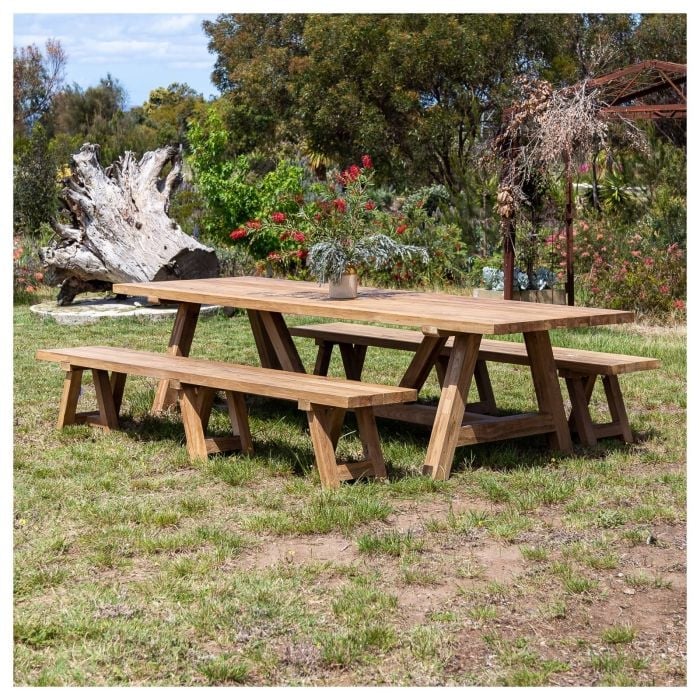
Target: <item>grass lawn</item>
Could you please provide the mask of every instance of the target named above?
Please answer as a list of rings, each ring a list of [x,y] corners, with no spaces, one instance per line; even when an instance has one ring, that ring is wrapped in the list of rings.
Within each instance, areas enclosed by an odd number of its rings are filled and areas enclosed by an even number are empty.
[[[612,439],[565,457],[547,451],[544,437],[459,449],[450,480],[436,483],[420,475],[428,434],[396,423],[379,423],[390,476],[388,482],[347,484],[333,492],[321,492],[304,417],[292,404],[250,399],[255,457],[222,456],[195,464],[188,459],[178,415],[148,416],[155,383],[149,379],[129,378],[122,409],[123,429],[108,434],[83,426],[54,430],[63,375],[56,365],[33,360],[36,348],[91,344],[112,344],[159,351],[167,346],[171,323],[121,319],[85,326],[61,326],[14,307],[14,682],[18,685],[527,685],[684,685],[686,677],[686,329],[615,327],[553,333],[555,344],[659,357],[663,369],[621,377],[621,382],[637,443],[628,447]],[[246,316],[202,318],[192,347],[192,355],[258,363]],[[534,403],[527,368],[493,367],[494,386],[500,405],[518,410]],[[369,349],[365,378],[380,382],[396,382],[408,362],[407,354]],[[362,451],[350,417],[340,450],[350,458]],[[311,340],[297,340],[304,362],[312,367],[315,348]],[[227,420],[222,409],[212,417],[212,429],[225,433]],[[599,387],[591,405],[601,418],[606,404]],[[80,400],[88,407],[95,394],[88,383]],[[425,396],[438,396],[433,377]],[[342,374],[336,356],[330,372]]]

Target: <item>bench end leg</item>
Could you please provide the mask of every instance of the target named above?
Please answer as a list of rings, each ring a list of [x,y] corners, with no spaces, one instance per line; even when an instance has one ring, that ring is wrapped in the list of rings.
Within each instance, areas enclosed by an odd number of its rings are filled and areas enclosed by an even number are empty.
[[[229,417],[234,435],[240,439],[241,449],[242,453],[250,455],[253,454],[253,444],[249,426],[248,415],[244,395],[238,392],[225,391]]]
[[[57,429],[61,429],[68,425],[76,423],[76,413],[77,403],[81,388],[83,369],[68,369],[65,376],[62,394],[60,402],[57,423]]]
[[[326,488],[338,488],[340,483],[333,441],[326,418],[324,407],[311,404],[307,412],[310,433],[322,486]]]

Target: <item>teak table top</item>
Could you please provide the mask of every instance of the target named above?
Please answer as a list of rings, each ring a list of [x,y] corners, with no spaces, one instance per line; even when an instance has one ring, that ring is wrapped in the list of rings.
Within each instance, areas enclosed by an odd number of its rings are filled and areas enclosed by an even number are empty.
[[[631,322],[634,316],[632,312],[616,310],[476,298],[446,294],[360,287],[359,297],[349,300],[328,299],[327,285],[321,286],[315,283],[258,277],[230,277],[143,283],[122,283],[112,286],[115,293],[158,298],[163,301],[221,305],[262,311],[359,321],[373,321],[420,327],[430,327],[446,332],[488,334],[525,333],[555,329]]]

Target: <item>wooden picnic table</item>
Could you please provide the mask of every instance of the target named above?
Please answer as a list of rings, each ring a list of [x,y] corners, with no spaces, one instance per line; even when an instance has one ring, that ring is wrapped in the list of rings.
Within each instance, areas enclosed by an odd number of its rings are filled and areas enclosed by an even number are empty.
[[[572,443],[549,335],[549,330],[631,322],[634,313],[625,311],[475,298],[447,294],[361,287],[357,299],[337,300],[328,298],[327,288],[314,283],[257,277],[234,277],[162,282],[114,284],[114,293],[149,297],[179,304],[167,352],[174,355],[189,355],[201,305],[210,304],[246,309],[262,366],[300,372],[305,371],[283,315],[298,315],[419,327],[425,335],[400,382],[400,387],[421,388],[450,336],[454,339],[437,407],[415,404],[387,407],[377,414],[432,426],[423,472],[439,480],[449,477],[456,448],[462,445],[547,433],[552,448],[565,452],[571,452]],[[494,416],[465,412],[465,404],[475,369],[482,335],[522,333],[527,351],[538,411],[518,415]],[[174,402],[172,391],[165,380],[159,385],[153,405],[153,411],[159,411]]]

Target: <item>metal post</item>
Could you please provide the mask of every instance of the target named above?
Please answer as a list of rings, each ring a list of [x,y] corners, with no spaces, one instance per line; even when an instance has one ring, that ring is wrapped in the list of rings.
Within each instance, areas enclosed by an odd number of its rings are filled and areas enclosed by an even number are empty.
[[[566,156],[566,203],[565,218],[566,240],[566,282],[567,302],[569,306],[574,306],[574,268],[573,225],[574,211],[573,188],[569,159]]]
[[[504,291],[503,296],[504,300],[512,300],[513,283],[515,260],[515,250],[514,246],[515,234],[515,222],[513,218],[509,218],[502,221],[503,231],[503,247],[504,253],[503,257],[504,277]]]

